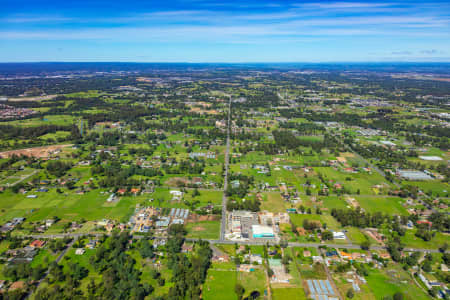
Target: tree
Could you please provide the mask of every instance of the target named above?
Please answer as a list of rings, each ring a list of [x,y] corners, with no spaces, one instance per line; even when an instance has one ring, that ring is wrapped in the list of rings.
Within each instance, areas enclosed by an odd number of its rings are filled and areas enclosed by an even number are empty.
[[[354,292],[353,288],[349,288],[347,291],[346,296],[351,299],[354,297]]]
[[[370,248],[370,244],[371,244],[369,240],[366,240],[362,242],[360,246],[362,250],[369,250]]]
[[[150,244],[148,240],[144,239],[142,240],[141,241],[139,251],[142,257],[145,258],[152,258],[155,256],[153,251],[153,247]]]
[[[164,286],[165,284],[165,279],[161,277],[159,277],[157,281],[159,286]]]
[[[169,235],[174,236],[179,235],[183,236],[187,234],[187,232],[185,228],[184,229],[184,225],[180,224],[173,224],[169,227],[168,231]]]
[[[192,194],[193,199],[195,197],[200,196],[200,193],[198,189],[196,188],[195,188]]]
[[[427,260],[423,263],[422,268],[425,272],[431,272],[432,270],[432,266],[430,261]]]
[[[393,299],[396,300],[403,300],[404,298],[403,294],[400,292],[398,292],[394,294]]]
[[[258,299],[260,296],[260,292],[256,291],[255,291],[251,292],[251,293],[248,299],[253,300]]]
[[[333,240],[333,233],[330,231],[323,231],[322,234],[322,240]]]
[[[237,283],[235,286],[235,290],[234,288],[236,294],[237,294],[239,300],[242,299],[243,296],[245,292],[245,290],[243,286],[241,284]]]

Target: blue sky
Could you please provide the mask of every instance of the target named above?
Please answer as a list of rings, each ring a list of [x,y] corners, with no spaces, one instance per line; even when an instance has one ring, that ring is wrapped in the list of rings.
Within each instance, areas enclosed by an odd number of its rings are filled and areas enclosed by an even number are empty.
[[[386,61],[450,61],[450,1],[340,1],[275,1],[265,0],[219,1],[201,0],[156,1],[142,0],[117,1],[95,0],[89,1],[57,0],[0,0],[0,62],[40,61],[125,61],[148,62],[339,62],[348,61],[363,62]]]

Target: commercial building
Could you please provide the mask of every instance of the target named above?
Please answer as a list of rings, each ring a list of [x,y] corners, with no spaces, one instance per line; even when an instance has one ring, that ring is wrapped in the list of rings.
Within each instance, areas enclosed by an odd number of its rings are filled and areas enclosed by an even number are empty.
[[[260,225],[252,225],[252,234],[253,238],[271,238],[275,237],[275,235],[272,227],[268,226]]]

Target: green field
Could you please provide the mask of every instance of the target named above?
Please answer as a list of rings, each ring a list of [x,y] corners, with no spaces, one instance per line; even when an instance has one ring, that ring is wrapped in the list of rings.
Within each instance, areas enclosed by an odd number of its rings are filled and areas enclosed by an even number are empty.
[[[306,220],[311,220],[320,221],[323,227],[324,222],[327,226],[327,228],[334,229],[339,229],[340,226],[338,222],[332,216],[328,215],[306,214],[290,214],[290,217],[293,224],[297,227],[303,227],[303,220],[308,219]]]
[[[188,231],[187,237],[190,238],[213,239],[219,239],[220,231],[220,225],[221,225],[220,221],[200,221],[202,222],[189,223],[186,225],[187,233]]]
[[[236,271],[222,271],[210,269],[208,273],[206,281],[203,286],[202,294],[204,300],[238,300],[237,296],[234,292],[234,288],[237,281]]]
[[[139,201],[136,197],[122,197],[118,203],[113,207],[104,206],[104,205],[109,194],[101,194],[99,189],[80,195],[70,192],[61,194],[57,193],[55,189],[50,189],[47,193],[30,192],[26,195],[36,194],[37,198],[31,199],[22,194],[15,194],[9,191],[0,195],[1,200],[0,203],[0,221],[5,222],[15,217],[26,217],[28,222],[40,221],[57,215],[63,221],[80,221],[81,219],[90,220],[99,220],[105,218],[121,221],[127,221],[135,206]]]
[[[444,244],[449,242],[450,238],[448,234],[437,232],[435,236],[429,241],[425,241],[422,239],[414,235],[415,231],[416,230],[407,230],[405,234],[405,236],[401,237],[401,241],[405,244],[405,247],[417,248],[428,249],[436,249],[438,248]]]
[[[367,282],[370,289],[377,299],[381,299],[382,297],[390,295],[391,296],[397,292],[403,293],[407,300],[421,300],[430,299],[428,295],[426,294],[418,287],[412,282],[411,275],[407,274],[399,268],[392,268],[386,271],[374,270],[376,269],[371,270],[369,276],[366,277]]]
[[[41,119],[42,118],[33,118],[29,119],[12,121],[4,122],[4,124],[6,124],[24,127],[36,126],[47,125],[70,125],[74,123],[76,119],[73,117],[69,115],[47,115],[49,116],[45,116]]]
[[[355,194],[354,198],[359,202],[360,206],[366,210],[366,211],[374,213],[375,212],[381,212],[389,214],[407,215],[408,214],[406,210],[402,205],[403,201],[401,198],[397,197],[375,196],[356,196]]]
[[[272,289],[272,299],[275,300],[285,300],[289,299],[300,300],[304,300],[308,299],[305,294],[303,289],[301,288],[276,288]]]

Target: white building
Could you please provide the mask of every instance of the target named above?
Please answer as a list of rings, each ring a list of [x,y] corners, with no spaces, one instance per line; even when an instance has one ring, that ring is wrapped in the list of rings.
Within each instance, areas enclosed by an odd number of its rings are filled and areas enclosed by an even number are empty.
[[[346,238],[345,234],[342,232],[333,232],[333,239],[336,239],[345,240]]]

